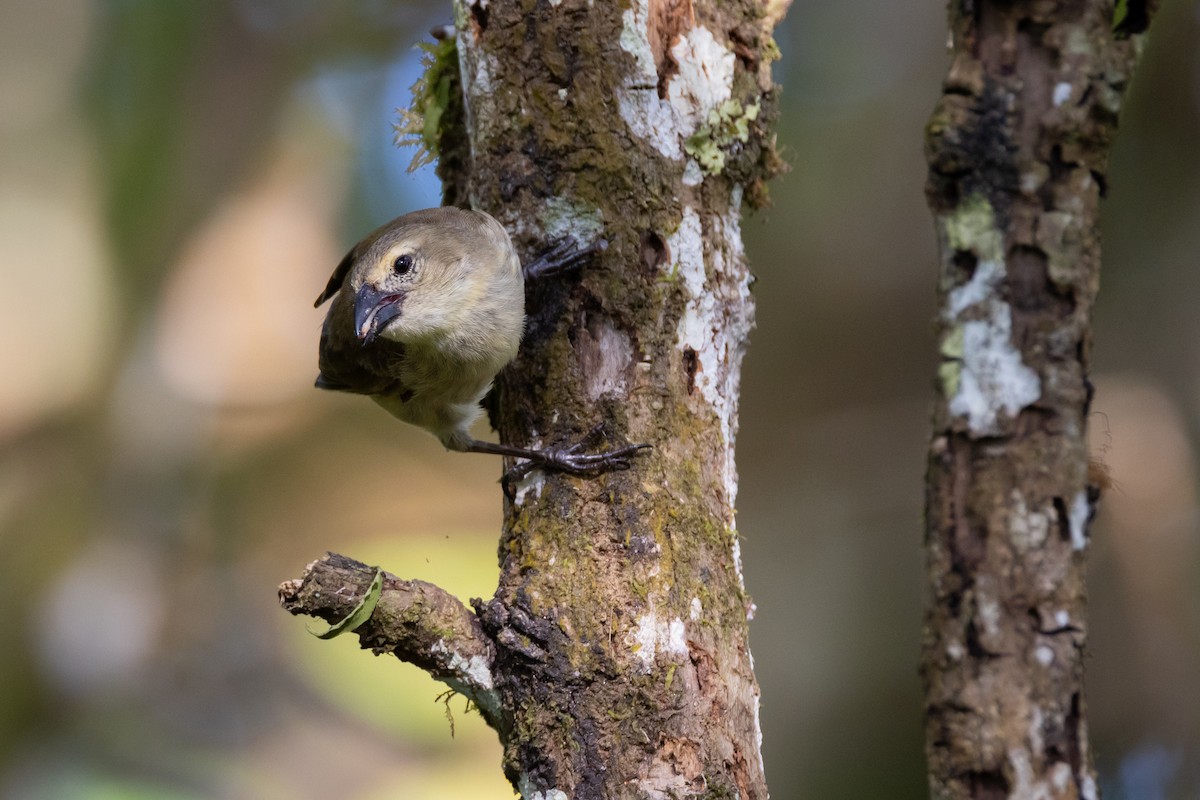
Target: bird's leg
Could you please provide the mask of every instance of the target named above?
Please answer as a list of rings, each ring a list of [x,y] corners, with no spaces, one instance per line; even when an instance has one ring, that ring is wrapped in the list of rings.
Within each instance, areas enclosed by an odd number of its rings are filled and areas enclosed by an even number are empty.
[[[574,475],[595,475],[610,471],[625,470],[631,467],[630,458],[640,451],[652,447],[647,444],[635,444],[597,453],[583,453],[584,446],[603,431],[602,422],[580,440],[568,446],[534,449],[477,440],[473,440],[466,445],[465,451],[507,456],[526,460],[508,471],[502,481],[506,489],[538,467]]]
[[[608,241],[602,238],[583,248],[579,248],[577,241],[571,237],[567,237],[546,252],[523,267],[524,276],[527,282],[563,273],[577,268],[594,253],[602,252],[608,248]]]

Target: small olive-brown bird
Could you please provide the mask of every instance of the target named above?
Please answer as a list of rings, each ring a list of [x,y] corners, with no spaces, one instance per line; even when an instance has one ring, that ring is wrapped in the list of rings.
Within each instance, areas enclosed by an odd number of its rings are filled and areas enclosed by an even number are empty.
[[[570,239],[524,269],[506,231],[495,219],[483,212],[444,207],[408,213],[371,232],[342,259],[314,305],[318,306],[333,297],[320,335],[318,388],[368,395],[395,417],[433,433],[449,450],[498,454],[527,460],[505,475],[506,485],[538,466],[575,474],[591,474],[630,467],[629,457],[649,445],[631,445],[600,453],[583,453],[583,442],[560,448],[531,449],[477,440],[468,431],[481,412],[480,403],[499,371],[517,355],[524,328],[525,281],[574,268],[594,252],[607,246],[603,241],[579,250]]]

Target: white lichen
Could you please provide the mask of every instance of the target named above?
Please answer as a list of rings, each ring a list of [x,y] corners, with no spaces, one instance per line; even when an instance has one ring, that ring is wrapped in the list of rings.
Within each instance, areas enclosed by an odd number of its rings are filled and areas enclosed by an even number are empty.
[[[517,784],[519,792],[523,800],[570,800],[569,796],[563,791],[556,788],[551,788],[543,791],[535,788],[532,778],[527,774],[521,774],[518,778]]]
[[[1032,752],[1042,752],[1044,748],[1044,738],[1043,733],[1044,715],[1040,707],[1034,705],[1032,708],[1029,729],[1029,739]]]
[[[623,396],[626,388],[626,372],[634,358],[633,346],[629,337],[602,319],[598,324],[588,327],[591,341],[588,346],[592,359],[592,368],[588,370],[586,377],[586,389],[588,398],[594,402],[607,395]]]
[[[718,42],[708,28],[699,26],[689,30],[672,45],[671,54],[678,66],[678,71],[668,83],[666,94],[677,120],[679,135],[686,138],[696,132],[709,115],[731,97],[735,58],[734,53]]]
[[[602,236],[605,228],[601,213],[598,209],[582,203],[574,202],[564,197],[555,196],[543,200],[538,213],[542,226],[544,238],[551,244],[570,237],[582,246],[587,246]]]
[[[444,639],[440,639],[431,646],[430,650],[446,668],[462,675],[465,681],[471,685],[483,690],[490,690],[494,688],[493,677],[487,659],[481,655],[474,655],[466,658],[459,652],[450,650]]]
[[[1013,417],[1041,396],[1041,382],[1036,372],[1024,364],[1020,353],[1012,343],[1012,310],[1000,291],[1006,273],[1003,257],[1003,238],[996,226],[994,214],[986,199],[976,195],[963,202],[955,212],[942,220],[946,259],[953,259],[961,252],[974,254],[976,261],[974,272],[968,281],[948,291],[944,318],[952,327],[952,335],[961,354],[942,352],[946,362],[941,370],[945,390],[952,393],[948,404],[951,415],[965,418],[971,431],[980,436],[1000,434],[1000,415]]]
[[[980,584],[977,604],[978,618],[982,625],[983,632],[990,637],[998,637],[1000,633],[1001,610],[998,602],[990,596],[983,594],[983,586]]]
[[[1070,99],[1072,92],[1072,85],[1068,82],[1058,82],[1053,89],[1052,102],[1054,107],[1060,107]]]
[[[635,67],[626,78],[625,84],[618,93],[618,107],[620,115],[635,136],[648,142],[663,156],[670,159],[682,158],[682,148],[673,110],[668,102],[657,95],[658,75],[648,35],[649,13],[649,0],[633,0],[629,8],[622,13],[623,26],[619,41],[620,47],[634,57]]]
[[[1018,489],[1014,489],[1011,493],[1012,502],[1011,506],[1012,510],[1009,520],[1009,534],[1014,546],[1021,552],[1027,552],[1041,546],[1046,540],[1049,534],[1051,520],[1047,513],[1029,510],[1023,496]]]
[[[652,670],[657,656],[661,654],[669,660],[678,662],[688,654],[685,623],[678,617],[668,620],[662,620],[651,610],[638,618],[636,627],[627,635],[627,641],[638,663],[638,671],[643,674],[647,674]]]
[[[734,451],[737,428],[737,401],[740,390],[741,364],[745,346],[752,325],[749,271],[745,265],[740,226],[741,186],[736,184],[732,193],[728,213],[710,218],[708,240],[712,263],[710,272],[704,260],[705,246],[703,225],[697,212],[688,206],[684,209],[679,228],[668,237],[669,250],[673,257],[669,270],[681,278],[689,296],[677,330],[677,348],[682,352],[692,351],[696,360],[693,387],[714,410],[725,446],[722,458],[722,471],[730,510],[736,501],[737,479]],[[732,531],[736,525],[731,514],[727,521]]]
[[[493,676],[486,658],[481,655],[465,657],[460,653],[450,649],[443,638],[431,645],[430,652],[444,668],[455,673],[458,677],[439,677],[448,686],[455,691],[471,699],[486,717],[493,719],[499,716],[502,709],[499,696],[494,687]]]
[[[701,600],[697,597],[692,597],[690,604],[690,608],[689,619],[693,621],[697,621],[700,619],[702,612],[702,605]]]
[[[1087,531],[1087,524],[1090,513],[1086,492],[1080,491],[1074,496],[1068,514],[1068,524],[1072,546],[1076,550],[1084,550],[1088,544]]]
[[[650,143],[660,154],[673,160],[683,157],[682,142],[695,133],[714,111],[731,97],[735,58],[732,51],[719,42],[708,28],[698,26],[685,31],[671,45],[671,55],[678,69],[667,84],[666,97],[658,96],[659,74],[649,36],[650,0],[633,0],[622,16],[623,25],[619,40],[620,47],[633,57],[634,65],[617,96],[619,113],[635,136]]]
[[[1050,783],[1057,793],[1061,795],[1067,792],[1071,782],[1072,775],[1070,766],[1063,762],[1059,762],[1050,768]]]
[[[978,435],[988,435],[1000,433],[998,423],[1001,412],[1013,418],[1024,408],[1038,399],[1041,393],[1040,381],[1037,374],[1022,362],[1021,355],[1012,344],[1011,307],[998,301],[991,305],[988,319],[970,321],[962,324],[964,350],[959,383],[959,392],[950,400],[949,409],[952,414],[966,417],[969,428]]]
[[[545,483],[545,472],[540,469],[534,469],[526,474],[514,484],[513,495],[513,503],[518,506],[524,505],[531,492],[536,500],[540,500]],[[544,444],[537,431],[533,430],[530,434],[530,438],[527,446],[532,449],[542,449]],[[552,424],[557,422],[556,418],[552,420]]]
[[[515,505],[520,506],[526,502],[531,492],[536,500],[540,500],[545,482],[545,473],[539,469],[528,473],[517,482],[513,495],[513,501]]]
[[[1005,271],[1003,264],[999,260],[989,259],[978,263],[970,280],[950,291],[947,297],[946,311],[950,318],[956,318],[969,307],[982,303],[995,294],[1004,279]]]
[[[1055,655],[1053,649],[1046,645],[1039,645],[1035,650],[1035,659],[1044,667],[1049,667],[1054,661]]]
[[[1035,781],[1032,760],[1028,750],[1013,748],[1008,751],[1008,759],[1014,780],[1007,797],[1025,800],[1053,800],[1060,797],[1066,797],[1060,791],[1053,788],[1060,780],[1057,770],[1050,770],[1050,782],[1039,780]]]
[[[666,637],[663,646],[663,652],[670,655],[679,656],[687,654],[688,648],[685,633],[685,626],[683,621],[679,618],[674,618],[668,624]]]

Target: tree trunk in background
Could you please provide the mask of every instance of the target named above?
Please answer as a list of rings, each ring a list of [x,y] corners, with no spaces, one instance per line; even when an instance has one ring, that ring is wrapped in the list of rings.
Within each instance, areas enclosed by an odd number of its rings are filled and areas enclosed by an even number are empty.
[[[776,111],[769,64],[777,52],[770,34],[787,2],[643,0],[622,4],[582,0],[457,2],[455,8],[464,115],[469,156],[453,146],[454,131],[440,131],[438,148],[456,153],[462,172],[447,178],[447,201],[486,210],[504,223],[527,260],[564,236],[608,239],[609,249],[578,273],[529,287],[527,329],[520,356],[498,381],[493,420],[505,443],[538,446],[576,440],[602,420],[610,443],[647,442],[655,445],[628,470],[587,480],[536,471],[521,482],[505,509],[498,593],[471,613],[433,586],[386,577],[378,609],[358,631],[364,646],[394,651],[473,698],[504,743],[504,771],[526,799],[713,797],[767,798],[758,721],[759,694],[747,644],[751,604],[743,586],[734,514],[737,479],[734,456],[741,360],[754,315],[739,225],[743,199],[757,206],[765,200],[764,181],[780,169],[770,126]],[[373,572],[345,560],[327,557],[280,591],[291,610],[340,620],[366,594]]]
[[[1096,798],[1098,793],[1088,741],[1082,680],[1085,643],[1084,569],[1089,527],[1100,489],[1090,477],[1085,435],[1091,388],[1087,378],[1091,310],[1099,278],[1098,209],[1119,108],[1156,2],[1065,2],[954,1],[949,6],[954,60],[927,130],[928,194],[941,246],[938,397],[934,412],[927,487],[928,570],[932,593],[926,621],[924,652],[930,785],[934,798]]]

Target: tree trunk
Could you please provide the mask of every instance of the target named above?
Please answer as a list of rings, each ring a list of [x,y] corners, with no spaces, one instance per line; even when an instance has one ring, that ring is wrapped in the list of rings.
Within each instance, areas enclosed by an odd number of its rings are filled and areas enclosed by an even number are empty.
[[[759,747],[758,696],[747,640],[752,605],[743,586],[734,514],[737,477],[734,460],[740,366],[754,314],[739,225],[742,202],[764,203],[766,180],[780,168],[770,127],[776,112],[769,65],[776,51],[770,34],[786,3],[645,0],[617,3],[456,0],[457,46],[465,113],[442,115],[465,122],[466,149],[455,130],[438,131],[438,148],[455,154],[456,168],[442,163],[448,201],[486,210],[504,223],[527,259],[564,236],[608,240],[608,250],[577,274],[530,286],[522,354],[498,379],[493,419],[503,442],[535,447],[578,440],[601,420],[610,443],[647,442],[655,446],[629,470],[586,479],[534,472],[518,484],[505,509],[498,592],[471,612],[436,587],[386,576],[380,605],[358,631],[364,647],[391,650],[473,698],[504,744],[504,771],[526,799],[768,797]],[[342,620],[366,593],[374,570],[329,556],[280,589],[286,607],[295,612]]]
[[[930,785],[935,798],[1097,798],[1098,792],[1088,741],[1082,680],[1085,643],[1084,567],[1090,522],[1101,486],[1090,470],[1085,436],[1091,388],[1087,378],[1091,311],[1099,279],[1098,209],[1119,108],[1156,2],[1121,0],[1115,12],[1111,2],[956,0],[949,5],[954,58],[938,105],[927,127],[928,194],[941,246],[938,397],[935,407],[927,479],[927,547],[931,598],[926,621],[924,652]]]

